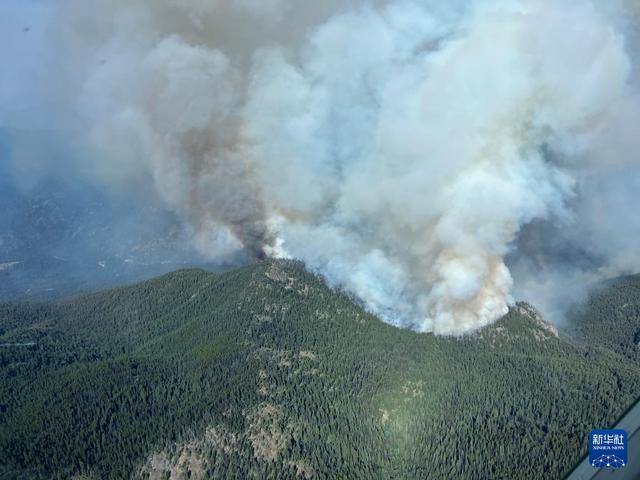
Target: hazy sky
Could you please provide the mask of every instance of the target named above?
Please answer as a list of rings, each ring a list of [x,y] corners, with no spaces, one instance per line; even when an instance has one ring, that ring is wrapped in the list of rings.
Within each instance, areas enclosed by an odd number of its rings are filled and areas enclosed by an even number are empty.
[[[47,80],[47,69],[42,67],[48,60],[47,54],[46,23],[50,2],[43,0],[3,0],[0,4],[0,57],[4,66],[0,70],[0,126],[24,126],[25,116],[34,114],[36,110],[41,108],[44,98],[40,93]],[[34,118],[30,118],[27,126],[33,126]]]

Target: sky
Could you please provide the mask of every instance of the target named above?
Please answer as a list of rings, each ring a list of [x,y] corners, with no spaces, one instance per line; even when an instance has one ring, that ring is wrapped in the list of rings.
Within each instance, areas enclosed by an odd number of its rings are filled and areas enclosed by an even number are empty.
[[[39,94],[47,79],[47,71],[42,66],[47,60],[47,20],[49,13],[48,1],[37,0],[4,0],[0,5],[0,53],[4,66],[0,73],[0,125],[7,127],[32,126],[35,119],[31,118],[28,121],[24,118],[42,107],[43,98]]]

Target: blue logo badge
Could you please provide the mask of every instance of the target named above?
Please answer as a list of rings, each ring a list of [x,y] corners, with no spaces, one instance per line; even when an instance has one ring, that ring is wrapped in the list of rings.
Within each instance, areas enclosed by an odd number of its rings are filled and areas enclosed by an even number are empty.
[[[592,430],[589,436],[589,461],[591,465],[596,468],[619,468],[624,467],[627,463],[627,433],[623,430]]]

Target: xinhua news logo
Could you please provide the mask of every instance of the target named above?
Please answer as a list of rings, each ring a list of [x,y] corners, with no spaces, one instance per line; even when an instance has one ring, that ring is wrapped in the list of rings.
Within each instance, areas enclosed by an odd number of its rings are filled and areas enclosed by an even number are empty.
[[[627,433],[623,430],[593,430],[589,436],[589,461],[592,467],[599,468],[621,468],[626,466],[627,462]]]

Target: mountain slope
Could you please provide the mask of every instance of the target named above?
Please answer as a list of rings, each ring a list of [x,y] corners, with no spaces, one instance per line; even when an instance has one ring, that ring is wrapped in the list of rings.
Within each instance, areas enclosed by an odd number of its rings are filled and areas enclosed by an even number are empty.
[[[382,323],[293,262],[267,261],[220,275],[197,270],[181,271],[133,286],[77,298],[64,303],[37,305],[4,304],[0,308],[0,447],[0,478],[242,478],[515,478],[560,478],[583,453],[589,430],[612,424],[640,392],[640,364],[618,349],[588,341],[574,341],[550,328],[526,304],[520,304],[493,326],[464,339],[444,338],[397,329]]]
[[[585,304],[578,307],[572,312],[573,322],[577,327],[574,333],[578,340],[591,344],[599,345],[614,351],[636,362],[640,361],[640,275],[622,277],[606,282],[595,292],[591,296]]]

